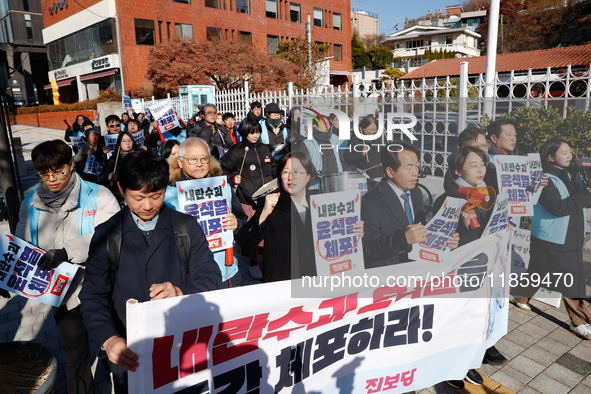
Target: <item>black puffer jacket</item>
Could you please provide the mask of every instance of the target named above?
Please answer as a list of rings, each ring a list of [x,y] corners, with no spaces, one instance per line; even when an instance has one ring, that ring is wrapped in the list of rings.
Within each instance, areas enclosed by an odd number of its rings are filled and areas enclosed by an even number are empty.
[[[241,203],[255,206],[251,195],[266,183],[271,181],[274,177],[275,169],[275,165],[268,147],[261,143],[260,139],[254,144],[245,139],[230,149],[220,160],[224,175],[227,175],[230,183],[234,186],[234,176],[240,174],[243,158],[244,163],[241,175],[242,179],[240,184],[237,189],[237,195]],[[245,147],[249,148],[245,159]]]
[[[230,149],[233,145],[232,137],[224,126],[223,130],[217,122],[212,125],[208,125],[205,121],[199,121],[187,131],[187,137],[197,137],[202,139],[207,142],[210,148],[214,145],[223,147],[225,149]]]

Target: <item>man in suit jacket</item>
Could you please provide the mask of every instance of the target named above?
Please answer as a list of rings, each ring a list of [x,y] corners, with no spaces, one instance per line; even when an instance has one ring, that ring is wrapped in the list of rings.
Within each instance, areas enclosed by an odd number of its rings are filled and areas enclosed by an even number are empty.
[[[118,182],[121,193],[128,206],[105,223],[97,227],[91,243],[85,278],[81,295],[83,319],[94,339],[98,355],[107,356],[112,363],[115,393],[127,393],[127,370],[134,371],[138,365],[138,358],[126,345],[126,301],[131,298],[144,302],[212,290],[221,288],[221,274],[201,228],[193,218],[187,222],[191,244],[188,270],[183,266],[174,239],[172,221],[172,215],[184,215],[164,205],[165,190],[168,182],[168,164],[164,159],[155,157],[145,150],[128,154],[120,165],[122,170]],[[113,283],[111,277],[111,267],[108,260],[107,247],[108,234],[118,225],[122,227],[122,238],[119,264]]]

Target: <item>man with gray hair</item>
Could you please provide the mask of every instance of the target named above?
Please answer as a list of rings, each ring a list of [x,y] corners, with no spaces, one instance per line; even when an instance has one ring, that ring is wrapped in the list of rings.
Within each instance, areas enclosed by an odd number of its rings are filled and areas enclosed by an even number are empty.
[[[215,105],[206,103],[202,109],[202,113],[204,114],[203,120],[198,122],[188,130],[188,137],[197,137],[206,142],[210,150],[214,145],[227,150],[233,145],[233,141],[227,129],[222,128],[220,124],[216,123],[217,109]]]
[[[178,165],[181,170],[177,179],[171,179],[174,183],[181,181],[199,179],[218,176],[222,176],[222,169],[220,163],[213,157],[211,157],[207,142],[199,138],[191,137],[182,142],[179,148],[179,154],[177,158]],[[238,260],[243,257],[234,248],[234,261],[230,261],[226,262],[226,256],[225,251],[214,252],[214,258],[220,269],[222,277],[222,284],[223,288],[234,287],[239,285],[241,281],[241,277],[238,268]],[[230,213],[226,214],[222,220],[222,227],[227,230],[236,233],[239,229],[248,219],[237,196],[230,187],[231,194],[228,198],[228,206],[230,206]],[[172,208],[182,212],[181,206],[179,206],[176,187],[169,186],[166,191],[165,204]]]

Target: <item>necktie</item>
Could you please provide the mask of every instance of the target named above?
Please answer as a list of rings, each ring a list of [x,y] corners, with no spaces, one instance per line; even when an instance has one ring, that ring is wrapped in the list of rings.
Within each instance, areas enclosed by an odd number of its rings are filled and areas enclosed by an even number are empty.
[[[410,205],[409,198],[410,197],[408,193],[404,193],[400,196],[404,201],[404,208],[409,224],[414,224],[414,222],[412,214],[412,209]]]

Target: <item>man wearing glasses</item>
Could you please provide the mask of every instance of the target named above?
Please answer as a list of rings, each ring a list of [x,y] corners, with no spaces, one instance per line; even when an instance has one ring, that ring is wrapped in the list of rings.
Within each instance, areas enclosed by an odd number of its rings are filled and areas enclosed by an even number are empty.
[[[16,235],[46,251],[37,264],[39,269],[46,270],[54,268],[64,260],[83,267],[88,257],[89,246],[95,227],[104,222],[119,211],[119,203],[108,189],[93,183],[83,181],[73,170],[72,149],[62,140],[44,141],[32,150],[32,160],[40,181],[35,188],[21,205]],[[79,269],[60,307],[53,307],[52,310],[62,345],[66,353],[66,373],[69,393],[95,393],[92,373],[87,331],[83,322],[78,295],[81,289],[85,270]]]
[[[183,181],[218,176],[222,176],[222,169],[220,164],[215,158],[211,157],[207,143],[200,138],[189,138],[182,142],[179,148],[179,154],[177,161],[180,168],[180,179],[175,179],[175,181]],[[232,287],[240,285],[241,277],[238,268],[238,259],[242,257],[235,249],[234,262],[228,270],[226,263],[225,251],[219,251],[214,253],[214,258],[220,269],[222,277],[222,288],[228,288],[231,282]],[[224,216],[222,223],[223,228],[227,230],[236,232],[248,219],[237,196],[231,188],[230,213]],[[165,203],[170,206],[180,211],[176,194],[176,189],[174,193],[168,192]]]
[[[122,130],[120,118],[116,115],[110,115],[106,117],[105,122],[107,126],[107,133],[111,135],[114,134],[119,134]],[[97,159],[102,162],[106,161],[107,157],[106,155],[115,147],[113,146],[109,146],[105,144],[105,139],[101,138],[99,141],[99,146],[96,152],[103,152]]]
[[[216,122],[217,112],[216,106],[212,104],[205,104],[202,110],[204,117],[202,121],[197,122],[194,126],[189,129],[188,134],[189,137],[196,137],[200,138],[206,142],[211,149],[214,145],[222,148],[228,150],[233,144],[232,138],[226,128],[222,128],[220,124]]]

